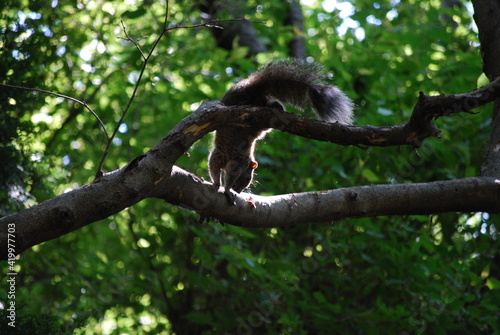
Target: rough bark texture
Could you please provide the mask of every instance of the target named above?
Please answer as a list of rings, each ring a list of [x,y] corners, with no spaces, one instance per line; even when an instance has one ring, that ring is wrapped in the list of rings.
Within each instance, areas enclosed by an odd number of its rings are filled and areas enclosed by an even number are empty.
[[[469,111],[492,100],[499,93],[500,79],[484,88],[467,93],[447,96],[429,97],[421,94],[409,123],[403,126],[382,127],[330,124],[308,119],[276,109],[241,106],[232,107],[222,106],[215,102],[206,102],[196,111],[183,120],[157,145],[145,154],[135,158],[125,167],[104,175],[93,182],[68,193],[63,194],[25,211],[0,219],[0,243],[6,246],[15,226],[15,248],[9,255],[6,248],[1,248],[0,260],[10,258],[32,246],[63,235],[116,213],[148,197],[162,198],[171,203],[197,211],[204,217],[213,217],[226,222],[251,227],[268,227],[319,221],[329,221],[343,218],[384,215],[427,214],[449,211],[481,211],[500,212],[500,186],[496,179],[488,178],[473,178],[424,184],[363,186],[345,189],[264,197],[246,194],[237,198],[237,205],[229,208],[225,197],[210,185],[193,175],[173,166],[179,157],[197,140],[222,125],[249,126],[277,129],[308,138],[348,145],[385,146],[411,145],[418,147],[426,137],[436,136],[438,132],[431,122],[433,118]]]
[[[474,13],[474,18],[479,30],[479,37],[481,44],[481,53],[483,61],[483,70],[490,80],[491,81],[500,76],[500,63],[499,59],[500,43],[500,1],[494,0],[476,0],[471,2],[473,2],[475,14]]]
[[[90,184],[56,197],[30,209],[0,219],[0,259],[11,258],[32,246],[63,235],[116,213],[148,197],[162,198],[171,203],[197,211],[204,217],[213,217],[225,222],[248,227],[269,227],[363,216],[426,214],[454,211],[467,212],[484,211],[500,214],[500,98],[500,61],[500,1],[476,0],[474,4],[476,12],[475,16],[480,32],[481,48],[484,59],[484,71],[492,82],[483,88],[466,93],[430,97],[421,93],[410,120],[406,125],[389,127],[351,126],[324,123],[274,109],[243,106],[225,107],[213,102],[203,104],[200,109],[183,120],[157,145],[147,153],[132,160],[127,166],[102,176]],[[245,194],[236,198],[236,206],[229,207],[224,195],[203,180],[174,166],[175,162],[194,142],[223,125],[272,128],[309,138],[343,145],[392,146],[408,145],[419,147],[425,138],[439,135],[439,131],[432,123],[432,119],[462,112],[467,112],[495,100],[492,135],[486,151],[482,177],[416,184],[359,186],[351,188],[267,197]],[[8,243],[16,248],[11,250],[5,247]],[[213,5],[215,1],[206,1]],[[14,237],[15,243],[9,242]]]
[[[479,37],[481,44],[481,52],[483,60],[483,70],[486,75],[491,81],[500,78],[500,1],[496,0],[477,0],[473,2],[475,12],[474,18],[479,30]],[[493,106],[492,125],[492,130],[489,143],[486,147],[485,152],[484,161],[482,167],[482,175],[493,177],[500,178],[500,98],[497,98]]]

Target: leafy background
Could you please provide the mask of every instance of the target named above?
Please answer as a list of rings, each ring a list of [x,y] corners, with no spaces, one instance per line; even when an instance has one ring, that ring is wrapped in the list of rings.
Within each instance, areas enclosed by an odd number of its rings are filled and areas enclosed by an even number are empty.
[[[499,254],[495,217],[484,213],[451,213],[427,216],[379,217],[310,224],[280,229],[245,229],[212,222],[200,225],[195,214],[151,198],[114,216],[28,250],[16,262],[17,332],[28,334],[68,333],[83,334],[321,334],[500,333]],[[439,1],[303,2],[306,43],[309,55],[335,73],[335,83],[357,102],[356,124],[393,125],[407,121],[420,90],[428,94],[461,93],[484,84],[478,41],[469,5],[448,9]],[[161,2],[69,1],[8,1],[1,11],[0,77],[3,83],[43,89],[75,97],[90,104],[109,129],[114,128],[130,96],[142,64],[140,52],[124,38],[121,21],[146,53],[162,29],[165,6]],[[266,23],[253,25],[270,52],[247,60],[246,49],[235,44],[231,51],[219,49],[208,28],[172,30],[162,39],[145,73],[139,91],[105,162],[105,171],[115,170],[153,146],[175,125],[205,99],[219,99],[234,82],[255,70],[256,64],[287,56],[292,29],[281,24],[285,15],[284,2],[275,0],[264,3],[249,0],[239,9],[246,18]],[[457,115],[436,121],[442,132],[440,139],[428,139],[418,153],[409,148],[352,148],[311,141],[275,131],[259,143],[257,155],[260,165],[252,192],[266,195],[373,184],[422,182],[479,175],[482,149],[488,138],[491,106],[474,115]],[[95,118],[78,104],[46,94],[2,87],[0,91],[0,215],[7,215],[93,180],[104,146],[104,138]],[[211,136],[196,143],[176,164],[208,180],[207,159]],[[168,25],[200,23],[200,13],[191,2],[170,2]],[[0,309],[8,303],[5,295],[0,296]],[[7,264],[2,264],[2,274],[8,273]],[[2,332],[13,330],[2,323]]]

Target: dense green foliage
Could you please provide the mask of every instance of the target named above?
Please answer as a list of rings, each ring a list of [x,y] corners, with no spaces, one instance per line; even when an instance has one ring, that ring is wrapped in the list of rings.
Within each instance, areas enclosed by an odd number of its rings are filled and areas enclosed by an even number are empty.
[[[150,198],[117,215],[24,252],[16,264],[17,280],[18,331],[35,334],[26,324],[44,325],[33,329],[82,334],[327,334],[463,334],[500,332],[500,265],[495,218],[485,213],[452,213],[432,216],[388,217],[343,220],[329,224],[315,223],[283,229],[251,230],[213,223],[199,225],[196,214]],[[431,94],[467,92],[482,83],[481,61],[476,34],[467,8],[445,9],[439,1],[378,1],[356,0],[350,14],[347,6],[328,9],[329,2],[312,1],[303,7],[308,55],[335,72],[335,83],[357,102],[356,124],[389,125],[405,123],[420,91]],[[3,83],[51,90],[89,103],[111,132],[129,99],[142,65],[141,53],[125,37],[120,20],[147,54],[162,28],[165,9],[159,2],[81,1],[15,1],[9,0],[1,9],[0,76]],[[479,175],[482,147],[487,140],[491,106],[474,115],[457,115],[436,121],[443,137],[427,140],[417,155],[411,148],[346,148],[274,132],[258,145],[259,170],[252,193],[276,194],[381,183],[421,182]],[[156,144],[170,129],[206,99],[218,99],[238,77],[243,77],[255,70],[255,63],[288,56],[287,44],[294,32],[283,24],[283,1],[262,2],[244,1],[248,19],[268,22],[254,27],[271,52],[245,60],[246,49],[237,47],[230,51],[217,48],[209,28],[170,30],[160,42],[145,72],[138,93],[113,145],[103,168],[111,172]],[[71,101],[36,92],[0,87],[0,216],[88,183],[93,179],[106,142],[97,121],[88,111]],[[196,143],[177,165],[207,179],[207,156],[211,141],[208,137]],[[201,15],[191,4],[170,3],[169,25],[199,23]]]

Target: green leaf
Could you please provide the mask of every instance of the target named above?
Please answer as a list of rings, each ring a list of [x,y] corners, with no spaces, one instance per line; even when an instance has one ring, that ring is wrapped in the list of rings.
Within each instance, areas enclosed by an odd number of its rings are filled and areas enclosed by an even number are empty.
[[[496,290],[500,289],[500,280],[499,280],[495,278],[491,278],[491,277],[486,280],[486,286],[491,290]]]
[[[135,10],[129,10],[125,11],[122,15],[123,18],[132,19],[136,19],[145,15],[146,14],[146,10],[142,7],[140,7]]]

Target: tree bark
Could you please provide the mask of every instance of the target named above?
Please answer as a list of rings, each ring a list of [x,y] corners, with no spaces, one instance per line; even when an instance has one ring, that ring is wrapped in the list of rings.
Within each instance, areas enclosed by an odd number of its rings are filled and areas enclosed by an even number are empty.
[[[421,94],[408,125],[390,127],[348,126],[311,120],[276,109],[242,106],[222,106],[215,102],[206,102],[196,111],[177,124],[162,141],[145,154],[137,157],[121,169],[105,174],[89,184],[51,199],[25,211],[0,219],[0,259],[8,259],[37,244],[63,235],[114,214],[148,197],[162,198],[169,202],[198,212],[204,217],[213,217],[225,222],[250,227],[268,227],[304,223],[314,221],[328,221],[351,217],[386,215],[430,214],[451,211],[479,211],[500,212],[500,186],[495,178],[471,178],[420,184],[362,186],[344,189],[292,194],[270,197],[243,194],[237,198],[236,206],[228,206],[226,197],[209,183],[174,166],[175,162],[192,144],[205,135],[223,125],[249,127],[274,128],[304,137],[347,145],[386,146],[393,145],[410,145],[418,147],[427,136],[437,136],[437,130],[430,121],[434,118],[472,109],[493,100],[499,93],[500,79],[489,85],[468,93],[447,96],[429,97]],[[12,245],[16,247],[12,251],[3,246]]]
[[[500,52],[500,2],[493,0],[475,0],[473,3],[475,12],[474,18],[479,30],[479,37],[481,44],[481,52],[483,60],[483,70],[486,75],[491,81],[500,78],[500,62],[499,58]],[[483,164],[481,168],[482,175],[485,176],[500,178],[500,100],[498,97],[493,105],[492,124],[492,130],[489,142],[486,147]]]

